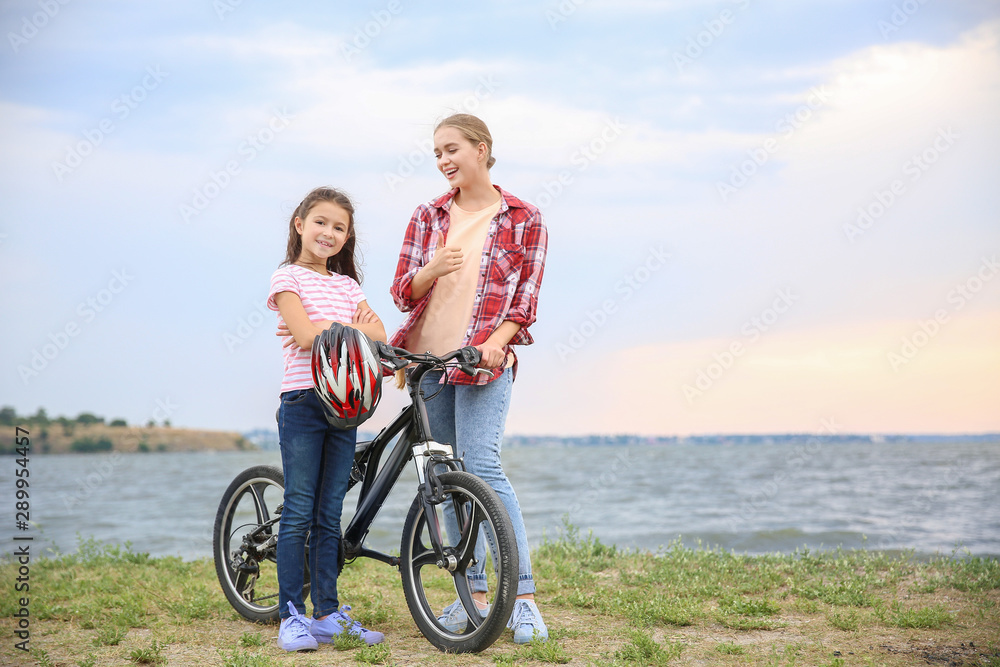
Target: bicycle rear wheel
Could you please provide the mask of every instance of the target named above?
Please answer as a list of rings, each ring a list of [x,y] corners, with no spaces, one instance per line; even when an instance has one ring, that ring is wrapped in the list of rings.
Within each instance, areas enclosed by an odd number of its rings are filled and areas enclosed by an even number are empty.
[[[451,471],[438,475],[443,488],[444,502],[433,506],[434,515],[429,522],[420,495],[414,500],[404,524],[400,557],[400,565],[404,594],[411,614],[419,629],[434,646],[447,652],[477,652],[489,648],[504,630],[512,612],[516,596],[518,575],[518,554],[511,521],[499,497],[482,479],[463,471]],[[477,561],[483,564],[483,578],[476,583],[485,588],[490,607],[486,617],[481,617],[475,610],[468,575],[473,574]],[[444,608],[457,600],[471,613],[464,627],[448,629],[438,619]],[[446,535],[444,509],[447,505],[454,509],[459,528],[459,535]],[[439,559],[433,548],[431,534],[435,525],[441,528],[440,542],[444,548],[445,560]]]
[[[283,500],[283,472],[275,466],[259,465],[244,470],[231,483],[224,494],[217,512],[213,533],[213,551],[217,575],[226,598],[238,613],[249,620],[257,622],[275,622],[279,619],[276,555],[278,523],[264,525],[279,515],[275,512]],[[309,591],[309,572],[306,566],[303,599],[307,599]]]

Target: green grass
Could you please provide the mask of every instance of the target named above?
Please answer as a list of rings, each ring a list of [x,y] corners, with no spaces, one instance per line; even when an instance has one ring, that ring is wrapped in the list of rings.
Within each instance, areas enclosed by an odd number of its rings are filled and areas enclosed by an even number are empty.
[[[1000,560],[971,556],[966,553],[964,556],[953,555],[952,559],[939,559],[936,563],[944,566],[941,575],[934,579],[933,583],[939,586],[948,587],[965,592],[983,592],[1000,588]]]
[[[892,618],[893,624],[901,628],[938,628],[951,622],[953,618],[942,605],[936,605],[932,607],[911,609],[896,609]]]
[[[839,611],[832,611],[826,618],[832,626],[844,631],[855,631],[859,629],[860,625],[860,619],[857,611],[852,609],[841,612]]]
[[[32,598],[32,653],[14,653],[11,641],[0,645],[0,664],[92,666],[99,664],[161,665],[170,648],[170,661],[197,648],[227,667],[268,667],[291,664],[444,664],[453,667],[491,663],[498,665],[562,664],[663,665],[680,661],[725,665],[835,665],[834,649],[841,651],[847,664],[901,666],[909,654],[890,654],[881,645],[904,647],[910,640],[953,647],[974,640],[978,648],[1000,634],[1000,568],[997,561],[963,555],[919,561],[910,554],[894,555],[862,551],[810,551],[752,556],[672,543],[658,553],[623,551],[567,525],[559,536],[545,538],[532,557],[540,607],[550,629],[550,642],[516,646],[507,631],[485,655],[448,656],[438,653],[416,630],[401,593],[398,571],[365,559],[348,566],[339,589],[353,619],[387,634],[387,644],[369,647],[345,634],[312,656],[288,656],[275,647],[276,626],[258,627],[237,616],[220,592],[212,561],[152,557],[129,548],[82,540],[76,553],[34,558],[31,563]],[[12,586],[0,589],[0,631],[11,637],[18,601]],[[775,643],[773,630],[793,627],[796,644]],[[14,581],[17,564],[0,559],[0,579]],[[996,663],[994,648],[977,660]]]
[[[228,652],[220,652],[220,656],[223,661],[223,667],[277,667],[277,662],[265,655],[255,653],[251,653],[245,650],[233,650]]]
[[[715,648],[716,651],[725,655],[743,655],[746,653],[746,649],[736,644],[729,642],[724,642],[719,644]]]
[[[538,639],[532,639],[524,653],[525,658],[530,660],[555,664],[567,664],[571,659],[557,640],[551,639],[544,642]]]
[[[388,665],[391,657],[391,649],[386,643],[369,646],[363,646],[355,654],[355,661],[361,664],[380,665]]]
[[[264,641],[260,632],[255,633],[245,632],[240,636],[240,645],[243,647],[260,647],[264,645]]]
[[[615,658],[627,664],[635,664],[659,666],[666,665],[672,660],[679,657],[683,650],[683,645],[675,642],[669,642],[665,644],[661,644],[653,640],[651,636],[641,631],[633,630],[630,634],[629,642],[615,653]]]
[[[154,639],[149,648],[141,648],[133,649],[129,654],[128,659],[133,662],[140,665],[159,665],[166,664],[167,660],[162,654],[163,646]]]
[[[97,633],[93,640],[94,646],[116,646],[124,639],[127,633],[127,628],[120,627],[112,625],[109,625],[102,628],[98,629]]]
[[[780,612],[780,607],[775,603],[766,599],[755,599],[743,597],[736,598],[725,598],[719,602],[720,608],[724,613],[758,617],[763,616],[774,616]]]
[[[53,663],[50,658],[46,650],[37,648],[30,649],[30,654],[36,659],[41,667],[53,667]]]

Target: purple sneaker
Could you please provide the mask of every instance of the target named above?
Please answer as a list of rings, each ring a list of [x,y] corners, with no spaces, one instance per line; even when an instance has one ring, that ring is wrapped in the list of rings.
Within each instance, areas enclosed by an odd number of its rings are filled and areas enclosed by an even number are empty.
[[[346,613],[352,607],[344,606],[341,610],[334,612],[322,620],[313,619],[308,629],[315,641],[322,643],[331,643],[334,636],[338,636],[344,631],[363,640],[368,645],[378,644],[384,641],[384,633],[365,629],[360,624],[349,617]]]
[[[318,648],[317,640],[310,633],[308,619],[302,615],[298,613],[293,603],[289,600],[288,605],[291,615],[281,621],[277,642],[279,647],[286,651],[312,651]]]

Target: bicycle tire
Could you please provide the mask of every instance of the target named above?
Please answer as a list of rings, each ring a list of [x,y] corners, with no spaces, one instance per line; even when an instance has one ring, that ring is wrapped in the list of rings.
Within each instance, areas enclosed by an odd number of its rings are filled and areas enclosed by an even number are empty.
[[[457,511],[461,535],[449,537],[442,533],[447,546],[458,562],[452,570],[440,567],[429,539],[427,518],[420,494],[415,498],[404,523],[400,555],[400,568],[405,599],[415,623],[430,643],[445,652],[479,652],[491,646],[505,629],[512,612],[517,592],[518,570],[518,556],[513,527],[504,505],[493,489],[481,479],[465,471],[450,471],[439,475],[443,494]],[[482,542],[491,547],[484,563],[490,609],[478,626],[469,620],[460,632],[453,632],[439,623],[438,616],[446,605],[470,591],[467,573],[472,566],[471,558],[476,544]],[[444,502],[435,506],[435,514],[442,520]]]
[[[260,623],[272,623],[279,621],[276,553],[276,540],[279,523],[259,531],[255,537],[250,537],[262,524],[276,516],[275,510],[283,499],[283,474],[281,469],[271,465],[257,465],[242,471],[230,484],[223,495],[215,519],[213,534],[213,552],[218,579],[228,601],[239,614],[249,620]],[[307,599],[309,592],[308,557],[306,560],[303,599]]]

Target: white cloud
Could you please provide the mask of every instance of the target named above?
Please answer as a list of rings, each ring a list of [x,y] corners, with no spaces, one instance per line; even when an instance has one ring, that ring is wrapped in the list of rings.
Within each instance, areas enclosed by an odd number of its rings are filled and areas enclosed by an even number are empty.
[[[997,136],[995,119],[1000,111],[1000,93],[996,87],[1000,77],[1000,22],[993,22],[966,33],[958,43],[944,47],[907,43],[871,47],[831,64],[831,79],[828,83],[829,101],[784,145],[782,157],[789,161],[813,162],[818,158],[866,158],[869,163],[893,162],[917,148],[941,126],[955,126],[958,130],[985,133],[985,139],[995,141]]]

